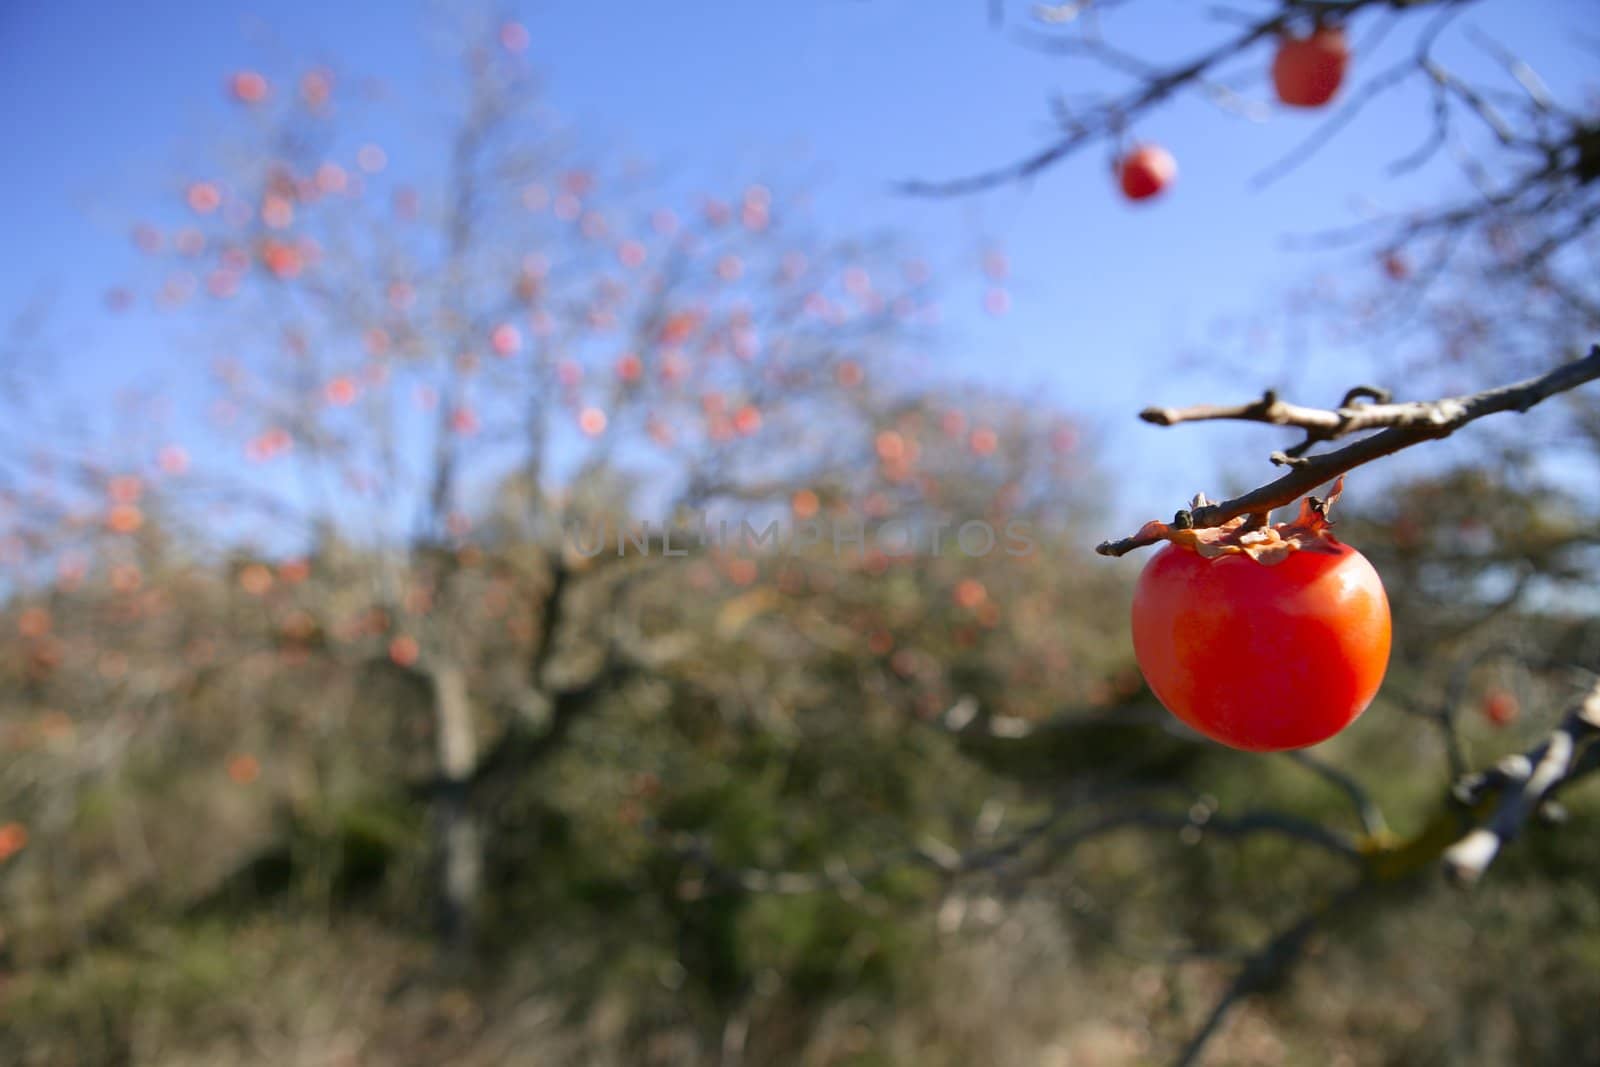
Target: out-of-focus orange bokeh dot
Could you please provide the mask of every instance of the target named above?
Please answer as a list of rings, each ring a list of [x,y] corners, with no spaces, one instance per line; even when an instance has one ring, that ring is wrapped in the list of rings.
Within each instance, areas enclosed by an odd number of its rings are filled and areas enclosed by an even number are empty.
[[[209,182],[194,182],[187,189],[186,200],[191,210],[198,214],[208,214],[216,210],[221,205],[221,194],[217,187]]]
[[[401,635],[394,638],[389,644],[389,655],[392,661],[401,667],[408,667],[415,664],[420,654],[420,649],[416,640],[408,635]]]
[[[41,637],[50,632],[52,622],[49,612],[42,607],[33,607],[22,612],[18,617],[17,628],[20,635],[25,638],[36,638]]]
[[[259,760],[251,754],[241,753],[230,757],[227,762],[227,774],[232,781],[240,785],[248,785],[254,782],[259,778],[261,770]]]
[[[741,586],[748,586],[754,582],[759,571],[754,560],[739,558],[729,561],[726,570],[728,578],[735,584]]]
[[[273,577],[269,568],[259,563],[253,563],[243,568],[240,572],[238,582],[241,589],[248,594],[254,596],[262,596],[271,589],[273,582]]]
[[[29,834],[27,828],[19,822],[14,821],[0,825],[0,861],[4,861],[19,852],[26,846],[29,839]]]
[[[269,91],[269,85],[265,77],[254,71],[246,70],[235,73],[230,80],[230,88],[235,99],[248,104],[258,104],[265,100]]]
[[[354,402],[357,396],[358,388],[354,380],[347,376],[340,376],[329,381],[325,387],[325,396],[328,403],[333,406],[344,407]]]
[[[106,523],[108,528],[115,533],[130,534],[140,529],[143,524],[143,516],[140,510],[136,507],[124,504],[115,506],[108,511]]]

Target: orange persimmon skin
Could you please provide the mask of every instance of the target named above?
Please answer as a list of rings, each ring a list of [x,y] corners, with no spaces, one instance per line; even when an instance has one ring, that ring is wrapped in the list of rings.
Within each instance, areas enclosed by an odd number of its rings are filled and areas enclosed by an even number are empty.
[[[1344,729],[1371,703],[1385,675],[1391,644],[1390,612],[1380,577],[1365,557],[1345,544],[1331,541],[1332,551],[1295,551],[1277,563],[1263,564],[1242,553],[1208,558],[1184,545],[1168,544],[1145,566],[1135,591],[1132,615],[1134,646],[1142,673],[1161,703],[1192,728],[1221,743],[1249,751],[1276,751],[1316,745]]]

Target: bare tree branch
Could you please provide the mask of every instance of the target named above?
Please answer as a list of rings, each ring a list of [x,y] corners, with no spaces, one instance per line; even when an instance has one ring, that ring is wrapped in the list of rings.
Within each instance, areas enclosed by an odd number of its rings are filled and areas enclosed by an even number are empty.
[[[1298,0],[1276,6],[1270,14],[1233,20],[1238,29],[1211,48],[1183,61],[1149,70],[1130,91],[1102,100],[1068,127],[1061,138],[1034,153],[1012,163],[959,178],[939,181],[915,180],[899,184],[899,190],[910,195],[940,197],[966,195],[1028,179],[1092,143],[1118,138],[1130,123],[1185,89],[1196,88],[1215,95],[1214,75],[1218,67],[1262,42],[1285,32],[1301,20],[1347,20],[1371,7],[1406,12],[1433,7],[1459,8],[1471,0]],[[1087,41],[1055,41],[1054,49],[1086,55],[1127,70],[1127,64],[1117,60],[1120,54],[1103,47],[1097,38]],[[1075,21],[1045,17],[1044,23]],[[1039,36],[1029,37],[1039,47]],[[1080,5],[1071,5],[1072,16]]]
[[[1125,828],[1177,831],[1237,840],[1260,835],[1281,837],[1307,844],[1357,864],[1363,859],[1351,841],[1339,832],[1279,811],[1255,810],[1233,815],[1221,815],[1200,804],[1181,811],[1144,807],[1122,807],[1105,811],[1079,824],[1057,829],[1063,821],[1080,810],[1078,804],[1068,800],[1000,843],[964,851],[926,835],[918,843],[884,856],[856,871],[839,861],[829,861],[821,871],[805,872],[726,867],[714,859],[705,841],[684,834],[672,850],[704,867],[708,878],[727,887],[749,892],[791,895],[835,891],[856,891],[894,871],[915,866],[927,867],[950,877],[1000,869],[1034,844],[1044,844],[1055,859],[1088,841]]]
[[[1185,86],[1200,79],[1230,57],[1279,31],[1289,22],[1289,12],[1284,12],[1248,27],[1220,45],[1187,62],[1152,74],[1136,89],[1096,109],[1053,144],[1011,164],[960,178],[942,181],[907,181],[897,186],[900,192],[917,196],[942,197],[965,195],[1028,179],[1096,140],[1116,137],[1129,121],[1154,108]],[[1362,6],[1362,0],[1352,6]]]
[[[1234,419],[1300,427],[1308,431],[1308,442],[1334,439],[1355,431],[1383,427],[1379,432],[1336,450],[1307,457],[1278,453],[1273,460],[1292,469],[1281,478],[1233,499],[1180,512],[1177,525],[1198,528],[1216,527],[1244,515],[1262,515],[1289,504],[1349,470],[1423,442],[1445,438],[1466,424],[1490,414],[1507,411],[1524,412],[1544,400],[1600,377],[1600,344],[1581,359],[1569,362],[1539,377],[1465,396],[1418,403],[1373,405],[1324,411],[1281,404],[1271,392],[1254,404],[1219,408],[1149,409],[1140,416],[1161,426],[1202,419]],[[1148,526],[1131,537],[1101,543],[1095,550],[1103,555],[1120,556],[1163,539],[1160,532]]]
[[[1581,775],[1600,767],[1600,760],[1593,758],[1600,749],[1592,743],[1600,736],[1600,680],[1595,682],[1550,735],[1526,753],[1510,756],[1488,772],[1470,775],[1458,781],[1454,789],[1457,799],[1472,806],[1492,792],[1499,791],[1498,802],[1487,820],[1449,848],[1443,858],[1447,873],[1457,882],[1468,886],[1477,882],[1504,846],[1516,837],[1524,823],[1557,791]]]

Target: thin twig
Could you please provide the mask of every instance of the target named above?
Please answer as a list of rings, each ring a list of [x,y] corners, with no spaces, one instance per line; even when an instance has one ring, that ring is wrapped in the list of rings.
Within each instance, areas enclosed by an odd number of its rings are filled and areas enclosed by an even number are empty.
[[[1310,770],[1335,786],[1345,794],[1354,809],[1366,835],[1375,838],[1387,834],[1388,827],[1381,810],[1361,783],[1353,776],[1303,750],[1291,750],[1285,754],[1294,762]]]
[[[1301,956],[1308,941],[1319,925],[1363,888],[1364,883],[1357,883],[1325,903],[1313,908],[1297,921],[1279,932],[1245,961],[1200,1028],[1184,1047],[1175,1061],[1176,1067],[1192,1067],[1199,1062],[1206,1046],[1236,1005],[1246,997],[1269,988],[1286,973]]]

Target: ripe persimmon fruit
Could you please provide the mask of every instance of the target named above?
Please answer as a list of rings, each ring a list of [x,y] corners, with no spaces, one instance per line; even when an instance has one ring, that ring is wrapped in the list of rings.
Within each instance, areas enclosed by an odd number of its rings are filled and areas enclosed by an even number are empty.
[[[1286,105],[1305,108],[1321,107],[1332,99],[1342,84],[1349,62],[1350,54],[1343,30],[1333,26],[1317,28],[1307,37],[1286,37],[1281,41],[1272,65],[1272,79],[1278,99]]]
[[[1176,529],[1155,522],[1145,530],[1170,541],[1142,571],[1134,596],[1132,618],[1136,658],[1150,688],[1168,710],[1199,733],[1232,747],[1253,751],[1276,751],[1316,745],[1344,729],[1370,705],[1385,675],[1391,643],[1390,611],[1381,579],[1367,559],[1327,531],[1326,503],[1310,498],[1294,522],[1250,530],[1242,518],[1213,530]]]
[[[1122,192],[1130,200],[1139,201],[1156,196],[1175,178],[1177,170],[1175,159],[1166,149],[1154,144],[1144,144],[1136,147],[1119,159],[1115,167]]]

